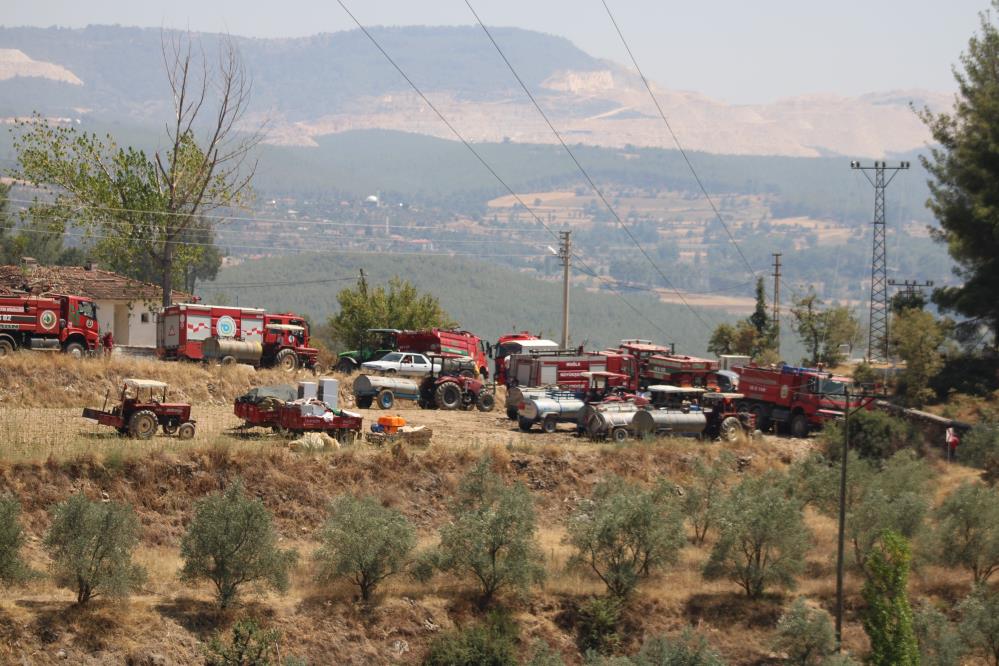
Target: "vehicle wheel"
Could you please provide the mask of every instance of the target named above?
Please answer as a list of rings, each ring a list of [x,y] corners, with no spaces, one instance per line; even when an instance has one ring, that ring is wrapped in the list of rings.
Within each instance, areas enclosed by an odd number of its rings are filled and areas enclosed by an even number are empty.
[[[380,409],[387,410],[392,408],[394,404],[394,393],[388,389],[382,389],[377,395],[376,400]]]
[[[321,376],[326,374],[326,369],[324,365],[318,362],[313,365],[311,369],[314,376]]]
[[[393,368],[389,368],[385,370],[384,371],[384,375],[388,376],[392,376],[397,374],[398,370]]]
[[[142,410],[133,414],[129,420],[129,433],[132,437],[140,439],[150,439],[154,435],[159,424],[156,416],[152,411],[146,410]]]
[[[172,435],[176,433],[178,429],[179,425],[177,422],[168,422],[161,425],[164,434],[168,435]]]
[[[611,433],[611,437],[615,443],[621,443],[627,440],[629,435],[627,429],[623,428],[614,428]]]
[[[476,402],[476,406],[480,412],[492,412],[495,406],[495,397],[492,393],[480,392]]]
[[[513,407],[506,407],[506,415],[509,420],[516,420],[518,416],[518,412],[517,408]]]
[[[371,408],[373,402],[374,396],[356,396],[356,403],[357,407],[363,409],[367,409]]]
[[[725,417],[719,427],[719,435],[721,440],[732,443],[736,442],[742,437],[744,433],[742,425],[738,418],[733,416]]]
[[[354,373],[356,368],[354,363],[348,358],[344,358],[339,361],[336,366],[337,371],[343,374],[349,375]]]
[[[237,364],[237,360],[234,356],[228,355],[222,358],[220,362],[222,366],[233,366]]]
[[[792,437],[799,438],[806,438],[809,432],[809,424],[807,416],[804,414],[800,413],[793,416],[790,422],[790,433]]]
[[[64,351],[67,355],[73,358],[80,359],[85,355],[85,350],[84,346],[76,342],[71,342],[65,346]]]
[[[530,431],[533,425],[533,421],[528,419],[522,418],[518,418],[518,426],[520,430],[526,432]]]
[[[462,403],[462,391],[459,385],[453,381],[448,381],[439,385],[435,391],[435,400],[438,407],[444,410],[454,410],[460,407]]]
[[[542,423],[542,429],[545,433],[550,434],[555,433],[557,429],[557,420],[553,417],[548,416],[544,419]]]
[[[185,422],[179,426],[177,433],[179,439],[184,440],[188,440],[193,438],[195,434],[195,424],[190,422]]]
[[[276,357],[276,366],[288,372],[293,372],[299,368],[299,360],[293,349],[284,349],[279,351]]]
[[[14,347],[12,343],[8,340],[0,340],[0,357],[5,357],[14,352]]]
[[[765,433],[769,429],[770,423],[768,411],[763,405],[754,405],[750,411],[754,414],[755,420],[756,428]]]

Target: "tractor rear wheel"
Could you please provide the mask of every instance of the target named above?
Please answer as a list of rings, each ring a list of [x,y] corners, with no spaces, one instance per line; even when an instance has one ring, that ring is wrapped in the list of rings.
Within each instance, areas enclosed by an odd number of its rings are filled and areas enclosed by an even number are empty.
[[[287,372],[293,372],[299,368],[299,360],[293,349],[284,349],[279,351],[276,357],[276,366]]]
[[[386,410],[391,409],[394,404],[394,393],[388,389],[382,389],[377,395],[376,400],[380,409]]]
[[[483,392],[479,393],[476,403],[477,409],[482,412],[491,412],[495,406],[495,396],[490,393]]]
[[[76,342],[71,342],[64,347],[64,352],[69,356],[78,359],[84,358],[85,350],[84,346]]]
[[[733,416],[728,416],[722,420],[719,429],[719,436],[721,440],[732,443],[737,442],[743,436],[744,432],[742,425],[738,418]]]
[[[10,341],[5,339],[6,340],[0,340],[0,357],[4,357],[9,355],[14,352],[14,346]]]
[[[801,412],[793,416],[790,422],[790,433],[792,437],[799,438],[806,438],[809,432],[809,424],[807,416]]]
[[[545,418],[542,422],[542,430],[547,434],[554,434],[557,430],[557,420],[554,416],[550,416]]]
[[[441,384],[435,389],[435,400],[438,407],[443,410],[454,410],[460,407],[462,403],[463,392],[460,386],[455,382],[449,381]]]
[[[188,440],[193,438],[195,434],[195,424],[190,422],[185,422],[180,425],[177,432],[178,438],[182,440]]]
[[[146,410],[141,410],[134,413],[129,420],[129,433],[132,437],[140,439],[149,439],[153,437],[159,424],[156,416],[152,411]]]
[[[355,364],[348,358],[343,358],[337,363],[336,367],[337,371],[343,374],[348,375],[353,374],[356,368]]]

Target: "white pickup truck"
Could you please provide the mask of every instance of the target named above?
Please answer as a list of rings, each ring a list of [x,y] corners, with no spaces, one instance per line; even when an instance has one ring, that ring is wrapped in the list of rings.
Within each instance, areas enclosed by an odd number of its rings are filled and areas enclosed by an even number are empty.
[[[423,376],[430,373],[432,368],[434,372],[439,372],[441,368],[439,360],[432,365],[430,360],[424,354],[405,352],[392,352],[377,360],[362,363],[362,370],[371,373],[377,373],[390,375],[395,374],[406,376]]]

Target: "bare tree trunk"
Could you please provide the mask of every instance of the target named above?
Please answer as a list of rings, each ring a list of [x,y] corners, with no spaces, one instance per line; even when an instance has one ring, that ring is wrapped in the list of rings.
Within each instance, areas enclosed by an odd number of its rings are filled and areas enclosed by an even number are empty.
[[[165,307],[172,305],[173,250],[172,245],[168,242],[164,246],[161,269],[162,305]]]

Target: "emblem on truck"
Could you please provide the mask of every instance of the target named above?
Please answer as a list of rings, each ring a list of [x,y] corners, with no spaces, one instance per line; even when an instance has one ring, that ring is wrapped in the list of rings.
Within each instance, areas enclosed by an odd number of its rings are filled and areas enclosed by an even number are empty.
[[[217,320],[216,327],[217,334],[221,337],[234,337],[236,332],[236,325],[235,321],[231,316],[223,315]]]
[[[50,310],[45,310],[39,317],[39,322],[42,328],[49,331],[55,328],[58,321],[56,314]]]

